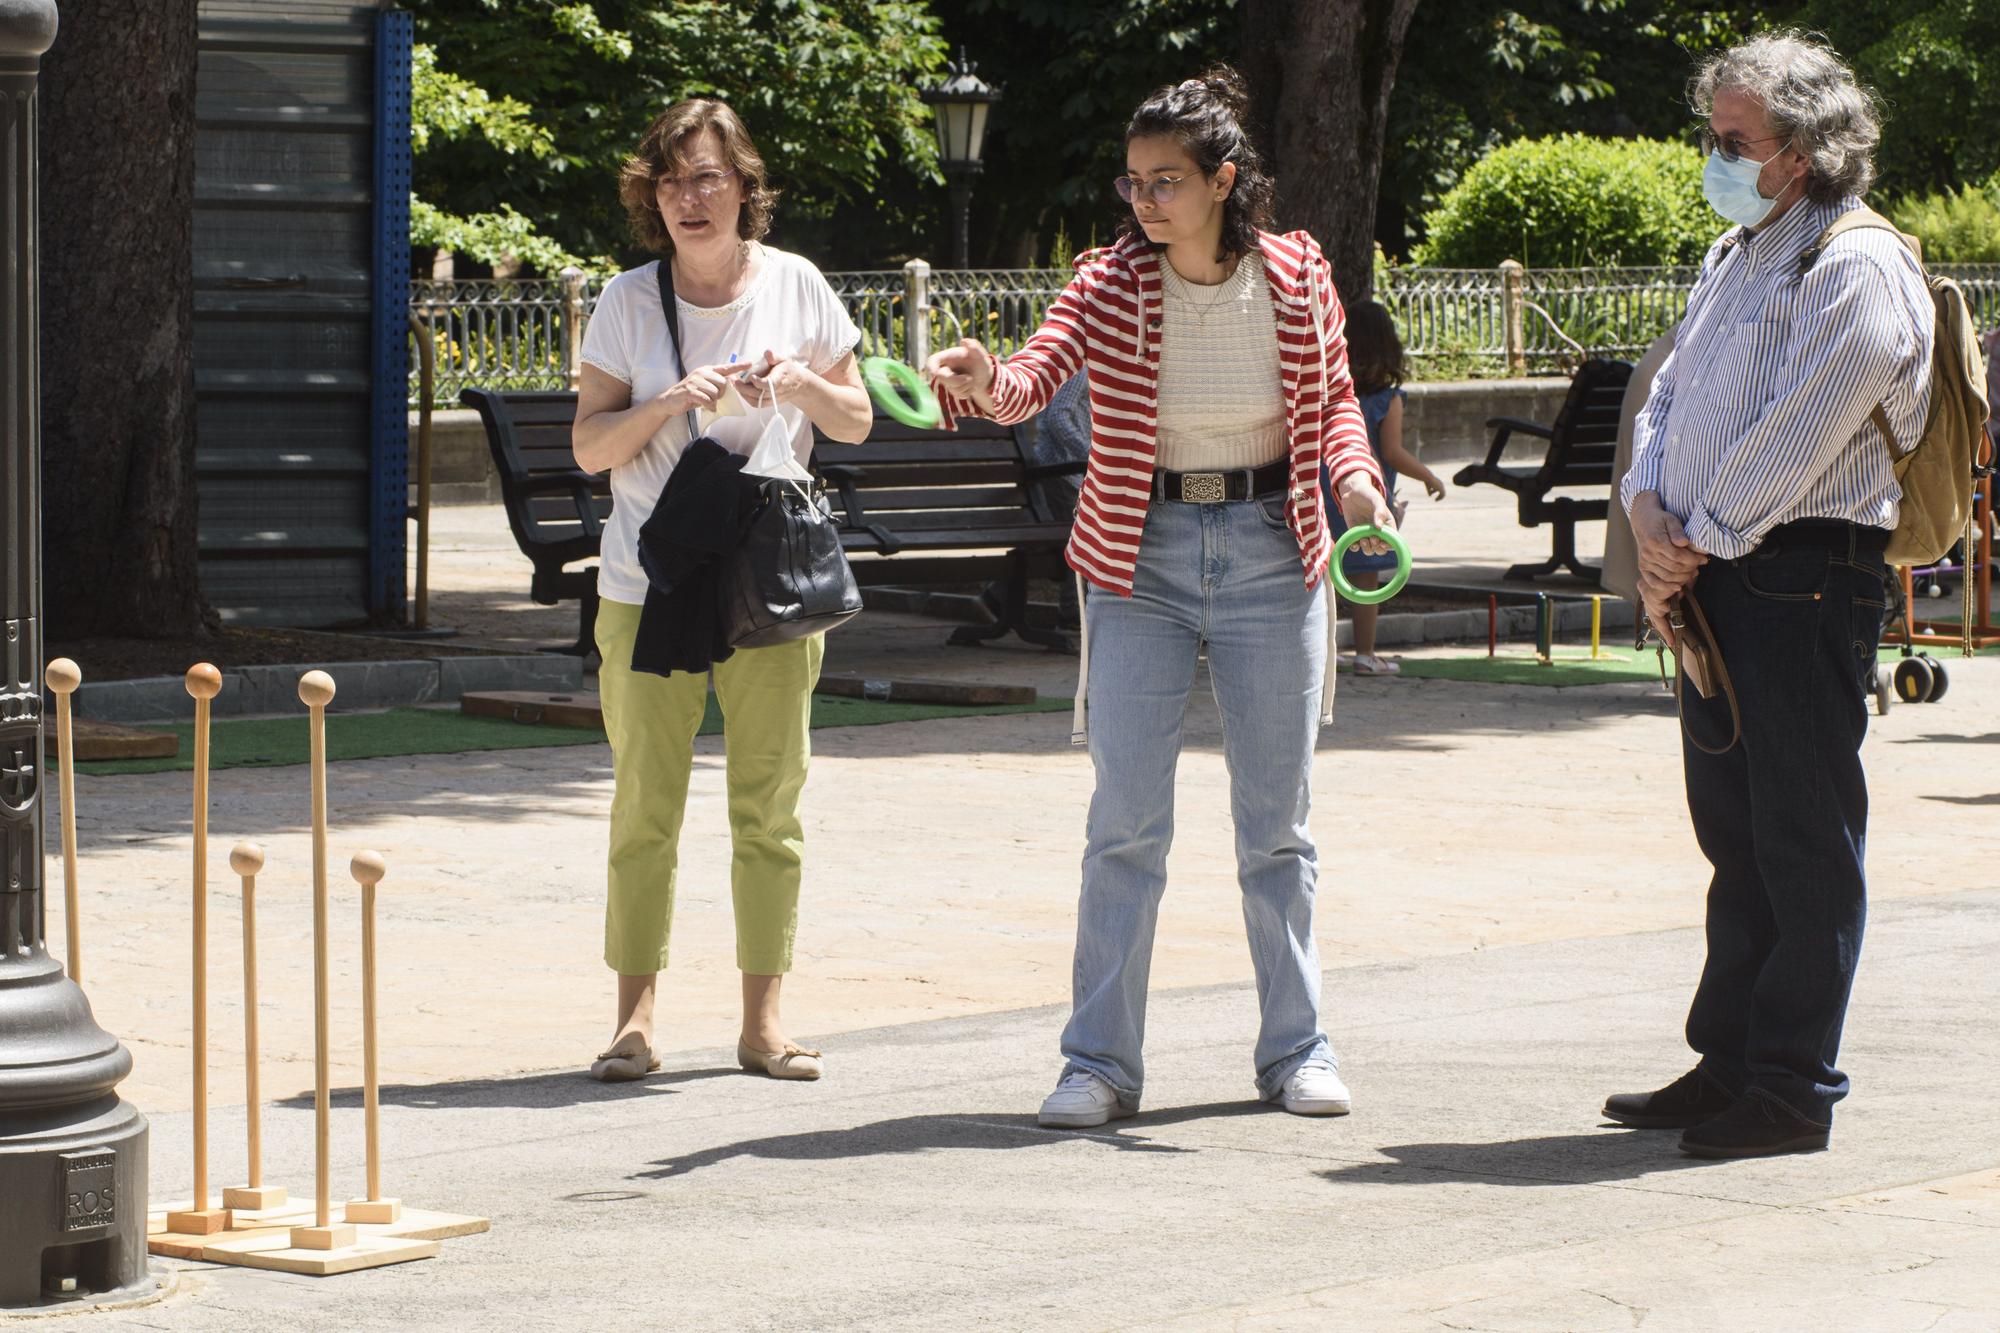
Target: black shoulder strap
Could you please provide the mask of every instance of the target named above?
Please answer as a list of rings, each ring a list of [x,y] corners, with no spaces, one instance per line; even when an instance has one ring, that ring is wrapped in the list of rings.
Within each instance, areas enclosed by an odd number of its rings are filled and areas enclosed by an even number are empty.
[[[676,380],[683,379],[687,374],[681,346],[678,304],[673,282],[670,256],[662,256],[657,265],[657,280],[663,311],[667,324],[674,353]],[[691,409],[687,414],[690,442],[699,436],[696,415]]]

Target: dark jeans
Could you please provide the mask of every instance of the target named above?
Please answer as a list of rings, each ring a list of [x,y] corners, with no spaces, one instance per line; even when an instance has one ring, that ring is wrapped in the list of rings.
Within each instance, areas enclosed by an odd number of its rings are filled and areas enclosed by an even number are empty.
[[[1698,843],[1714,869],[1707,902],[1707,962],[1687,1020],[1687,1038],[1705,1070],[1732,1092],[1764,1088],[1819,1124],[1830,1122],[1832,1105],[1847,1094],[1850,1080],[1834,1065],[1864,929],[1867,790],[1859,756],[1886,599],[1881,530],[1811,520],[1783,526],[1746,558],[1710,561],[1694,585],[1740,699],[1742,742],[1721,755],[1707,755],[1682,736],[1688,802]],[[1729,718],[1725,699],[1702,701],[1690,686],[1685,689],[1686,731],[1713,746],[1728,738]]]

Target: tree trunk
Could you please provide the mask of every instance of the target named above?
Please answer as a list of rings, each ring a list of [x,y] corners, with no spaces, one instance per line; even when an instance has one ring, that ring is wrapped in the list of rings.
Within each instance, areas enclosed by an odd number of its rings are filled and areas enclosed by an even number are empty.
[[[45,605],[52,635],[118,634],[157,637],[201,634],[205,622],[197,570],[192,219],[195,158],[196,0],[62,0],[59,38],[42,65],[40,124]]]
[[[1276,179],[1278,228],[1308,230],[1319,240],[1331,262],[1341,299],[1349,304],[1368,298],[1372,291],[1374,234],[1384,136],[1395,75],[1417,0],[1242,0],[1241,59],[1252,89],[1261,139]]]

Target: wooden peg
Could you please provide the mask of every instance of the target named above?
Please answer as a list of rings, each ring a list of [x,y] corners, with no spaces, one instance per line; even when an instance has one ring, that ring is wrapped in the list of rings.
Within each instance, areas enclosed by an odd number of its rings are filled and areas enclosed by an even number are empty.
[[[228,1208],[210,1209],[208,1166],[207,1013],[207,834],[210,704],[223,685],[220,671],[205,661],[190,668],[183,679],[186,690],[195,701],[192,881],[193,996],[192,1033],[193,1061],[193,1142],[194,1176],[191,1209],[168,1214],[169,1231],[200,1236],[230,1229],[231,1222]]]
[[[58,728],[59,785],[61,812],[61,838],[64,868],[65,904],[65,925],[67,941],[67,971],[71,980],[81,985],[81,941],[78,905],[76,825],[74,805],[74,745],[71,696],[81,683],[81,674],[76,662],[67,658],[57,658],[50,662],[45,672],[45,684],[56,697]]]
[[[386,873],[386,863],[380,853],[370,850],[357,853],[351,858],[350,873],[361,886],[364,1068],[364,1115],[366,1170],[366,1197],[348,1202],[343,1216],[349,1223],[392,1224],[401,1218],[400,1201],[382,1197],[380,1177],[375,921],[376,886]]]
[[[230,869],[240,877],[242,889],[247,1167],[247,1185],[224,1189],[224,1205],[235,1211],[263,1211],[282,1207],[289,1201],[286,1188],[263,1186],[261,1168],[260,1064],[255,902],[256,878],[264,865],[265,853],[257,843],[245,841],[237,843],[230,853]]]
[[[335,695],[334,681],[326,672],[314,670],[302,675],[297,692],[309,711],[315,998],[315,1220],[313,1226],[292,1229],[292,1246],[307,1249],[330,1249],[354,1243],[352,1227],[335,1227],[331,1221],[330,1175],[329,978],[327,855],[327,818],[324,709]]]

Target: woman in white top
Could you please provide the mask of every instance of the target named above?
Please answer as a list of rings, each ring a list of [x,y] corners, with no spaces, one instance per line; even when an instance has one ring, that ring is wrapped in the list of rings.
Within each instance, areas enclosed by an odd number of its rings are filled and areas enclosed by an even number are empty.
[[[722,410],[702,431],[731,452],[749,455],[775,411],[793,428],[793,447],[802,462],[810,454],[814,425],[831,439],[859,443],[872,427],[872,411],[854,360],[860,333],[812,263],[761,243],[776,195],[750,137],[733,111],[719,101],[693,98],[662,113],[623,170],[620,190],[636,239],[663,258],[613,278],[599,299],[585,333],[573,448],[579,467],[611,475],[613,506],[601,543],[596,641],[602,658],[600,689],[614,760],[605,958],[619,978],[615,1037],[591,1068],[600,1080],[637,1079],[659,1065],[652,1051],[656,975],[666,966],[680,832],[697,734],[707,706],[709,675],[634,672],[633,646],[648,585],[637,558],[637,537],[690,438],[689,413]],[[782,976],[790,969],[804,839],[798,808],[809,756],[810,702],[824,643],[816,636],[781,645],[739,650],[713,666],[712,677],[724,720],[734,903],[744,1011],[738,1054],[742,1066],[784,1078],[818,1078],[822,1060],[785,1037],[779,1007]],[[681,331],[677,358],[658,282],[661,263],[669,264]]]

